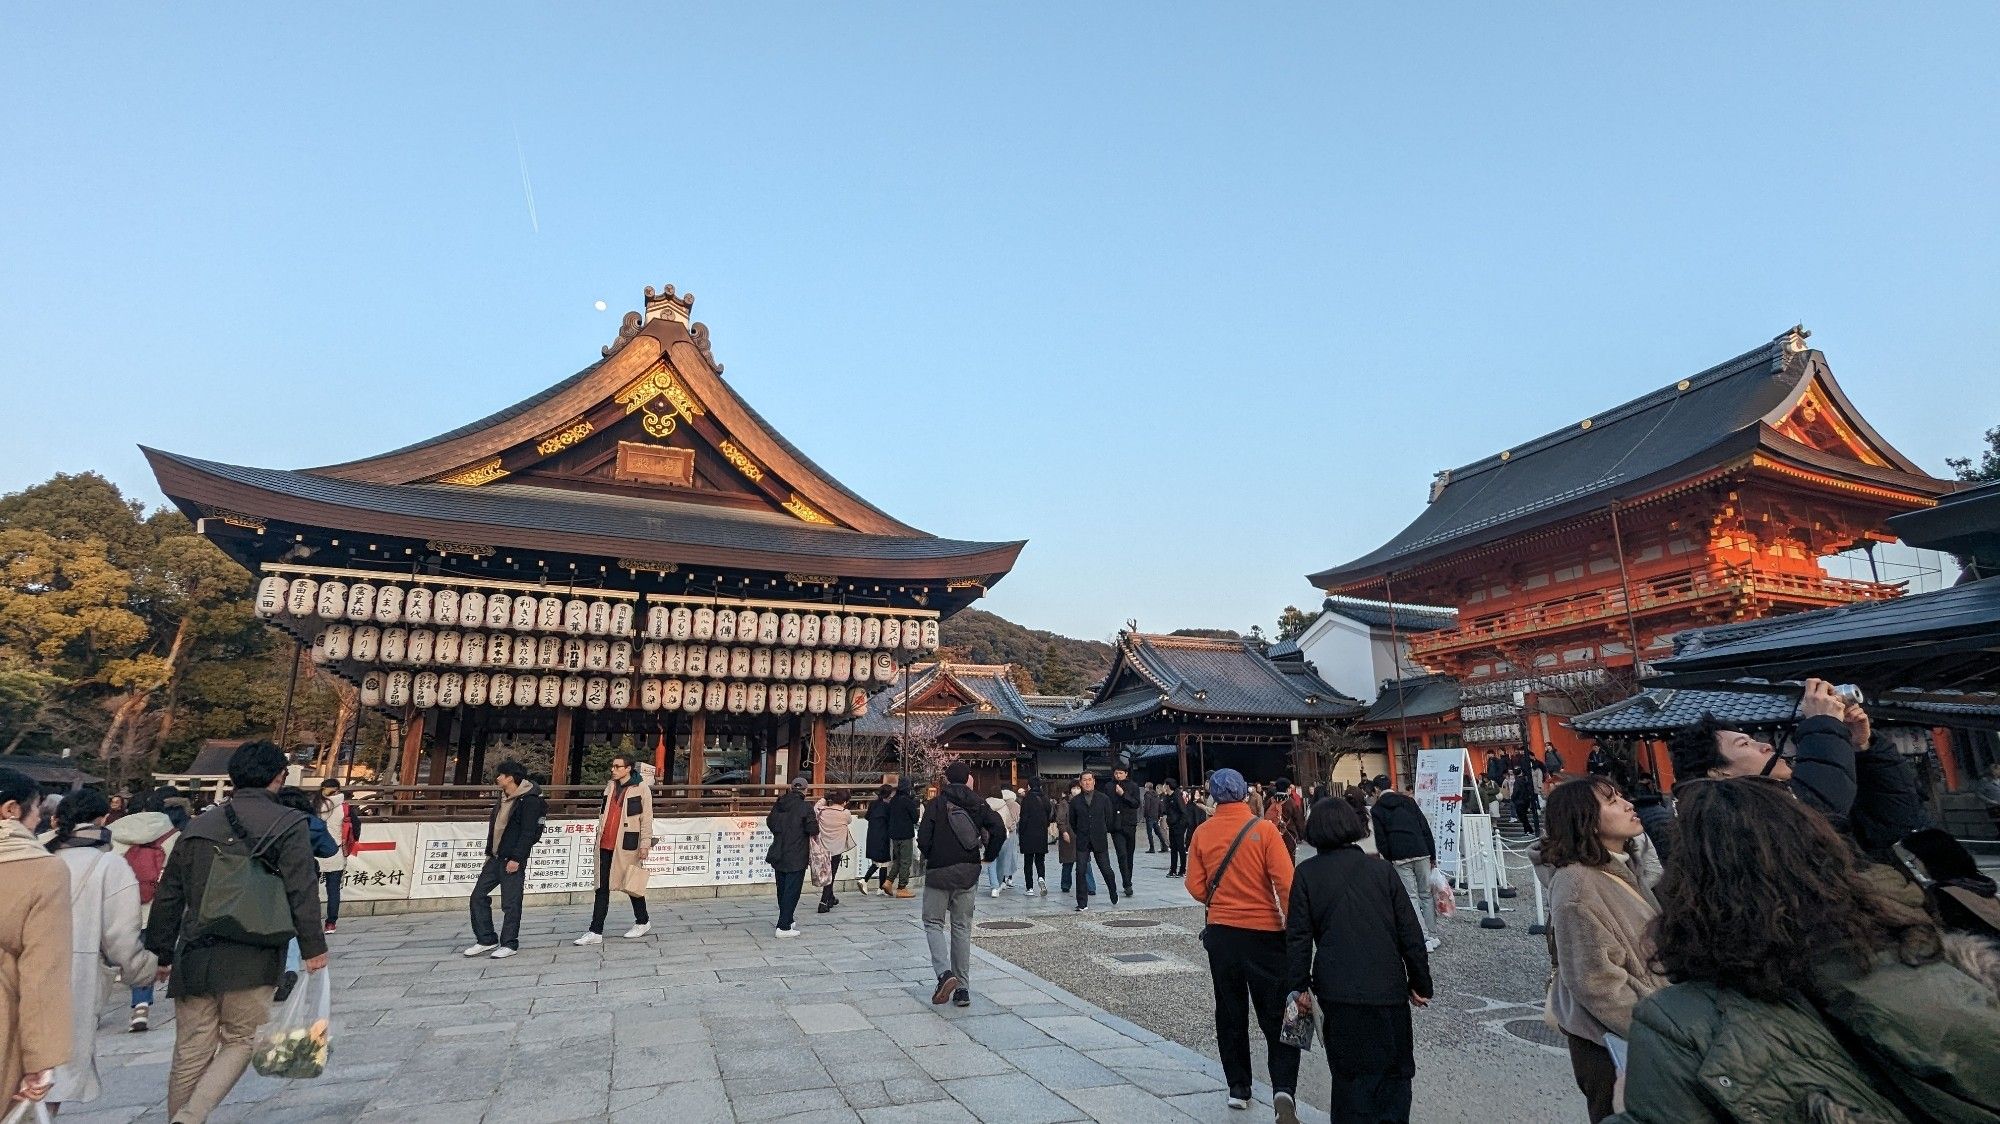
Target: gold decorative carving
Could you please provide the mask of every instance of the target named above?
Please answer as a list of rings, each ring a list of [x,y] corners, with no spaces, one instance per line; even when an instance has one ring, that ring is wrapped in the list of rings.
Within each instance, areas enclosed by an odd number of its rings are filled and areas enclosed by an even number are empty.
[[[691,487],[694,482],[694,453],[692,449],[623,441],[618,443],[614,475],[616,479],[636,482],[660,484],[677,487]]]
[[[644,571],[657,573],[663,575],[678,572],[679,566],[675,563],[639,558],[621,558],[617,560],[617,566],[633,571]]]
[[[984,590],[985,586],[982,580],[975,578],[963,578],[948,581],[945,588],[947,592],[965,589],[977,589]]]
[[[688,392],[665,366],[659,366],[629,384],[615,395],[615,400],[623,406],[627,415],[648,408],[655,399],[664,399],[683,418],[690,421],[706,412],[700,403]]]
[[[649,435],[662,439],[671,435],[677,427],[677,418],[671,413],[664,414],[656,413],[649,409],[642,420],[642,426]]]
[[[441,540],[433,540],[426,543],[427,549],[442,554],[459,554],[474,558],[483,558],[496,554],[496,548],[489,545],[473,544]]]
[[[724,440],[718,446],[718,452],[746,477],[754,482],[761,482],[765,474],[763,469],[759,466],[746,454],[730,441]],[[800,518],[809,518],[803,514]]]
[[[798,518],[809,523],[833,525],[834,521],[809,505],[795,493],[781,506]]]
[[[571,447],[577,444],[594,432],[594,425],[586,419],[577,418],[556,432],[537,441],[536,448],[540,455],[547,456]]]
[[[795,573],[788,573],[784,575],[786,580],[795,584],[814,584],[828,586],[838,584],[839,580],[838,576]]]
[[[471,487],[479,486],[509,475],[509,471],[502,467],[501,458],[496,456],[489,460],[440,478],[440,483]]]
[[[217,519],[229,526],[253,530],[263,534],[267,528],[267,522],[261,518],[225,509],[212,509],[210,517]]]

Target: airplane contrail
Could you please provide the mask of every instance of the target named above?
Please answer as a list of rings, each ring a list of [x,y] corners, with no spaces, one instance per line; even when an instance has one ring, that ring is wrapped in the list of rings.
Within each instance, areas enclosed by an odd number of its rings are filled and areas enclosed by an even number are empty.
[[[539,226],[535,200],[524,152],[516,126],[514,134],[526,205],[534,232],[539,234]]]

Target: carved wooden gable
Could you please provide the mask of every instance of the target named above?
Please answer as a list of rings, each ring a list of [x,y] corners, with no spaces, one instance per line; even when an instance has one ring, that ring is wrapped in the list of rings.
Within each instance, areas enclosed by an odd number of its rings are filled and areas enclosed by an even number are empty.
[[[1862,437],[1860,424],[1847,416],[1834,394],[1830,393],[1822,375],[1815,374],[1802,394],[1783,418],[1773,424],[1773,428],[1786,437],[1822,452],[1876,467],[1890,467],[1891,461]]]

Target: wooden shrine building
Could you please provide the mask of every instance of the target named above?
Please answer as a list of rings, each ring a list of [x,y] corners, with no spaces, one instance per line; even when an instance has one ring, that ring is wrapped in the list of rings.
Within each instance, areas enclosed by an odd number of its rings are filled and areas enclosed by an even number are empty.
[[[865,710],[836,732],[871,740],[886,763],[898,763],[903,746],[936,745],[945,759],[964,762],[971,770],[974,790],[991,796],[1000,786],[1019,787],[1035,776],[1075,774],[1079,768],[1065,766],[1086,747],[1072,746],[1057,730],[1054,722],[1084,707],[1088,697],[1023,694],[1016,685],[1013,664],[921,663],[909,669],[909,681],[874,696]]]
[[[1010,570],[1023,543],[945,540],[878,510],[794,447],[724,381],[702,324],[690,322],[692,296],[648,290],[598,361],[530,398],[427,440],[365,459],[301,471],[254,468],[145,449],[162,489],[204,534],[258,578],[256,612],[310,647],[314,661],[358,686],[361,702],[400,723],[397,777],[403,785],[482,782],[493,739],[524,734],[553,742],[554,785],[577,782],[585,739],[627,734],[655,755],[659,782],[700,785],[713,770],[705,755],[727,751],[764,783],[824,770],[826,733],[938,644],[938,622],[976,599]],[[855,419],[901,443],[924,429],[922,417],[885,418],[879,409]]]
[[[1900,595],[1900,585],[1832,578],[1818,564],[1826,556],[1895,539],[1886,522],[1893,515],[1931,506],[1955,486],[1921,471],[1869,425],[1835,381],[1824,354],[1807,346],[1805,330],[1796,327],[1749,353],[1523,444],[1436,475],[1427,508],[1402,532],[1367,555],[1308,576],[1330,595],[1368,596],[1456,607],[1457,624],[1410,637],[1412,661],[1458,680],[1462,737],[1475,750],[1554,742],[1577,769],[1588,745],[1554,719],[1629,694],[1635,664],[1666,656],[1680,630]]]
[[[1110,669],[1088,706],[1056,721],[1056,730],[1069,739],[1095,733],[1107,738],[1112,756],[1130,747],[1172,744],[1176,753],[1173,772],[1183,784],[1194,783],[1219,767],[1236,768],[1252,781],[1268,781],[1284,775],[1308,784],[1317,779],[1314,763],[1296,751],[1313,728],[1353,718],[1362,711],[1361,704],[1324,683],[1306,660],[1272,660],[1255,641],[1156,635],[1121,630]]]

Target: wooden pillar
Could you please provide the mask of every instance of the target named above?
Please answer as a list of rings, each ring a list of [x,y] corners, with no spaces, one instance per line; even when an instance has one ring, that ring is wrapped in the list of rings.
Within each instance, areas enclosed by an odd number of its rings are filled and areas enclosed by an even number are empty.
[[[476,733],[467,784],[483,784],[486,777],[486,757],[492,735],[482,722]]]
[[[406,707],[403,722],[403,733],[397,783],[411,787],[417,783],[417,765],[422,746],[427,714],[412,707]]]
[[[426,755],[425,770],[425,783],[434,786],[443,785],[446,781],[451,749],[458,724],[462,722],[462,717],[455,714],[447,714],[440,712],[438,724]]]
[[[827,724],[825,716],[814,716],[811,721],[811,747],[813,755],[812,782],[815,786],[824,786],[826,782],[826,764],[828,737]]]
[[[692,717],[689,730],[687,775],[689,785],[701,785],[705,774],[706,714],[698,711]]]
[[[453,763],[452,784],[467,785],[473,783],[472,776],[475,741],[478,735],[470,708],[460,710],[456,758]]]
[[[551,785],[568,785],[573,752],[574,726],[574,713],[571,708],[561,707],[556,711],[553,743],[553,758],[550,781]]]
[[[1186,787],[1188,782],[1187,736],[1184,730],[1176,733],[1177,759],[1177,766],[1180,786]]]

